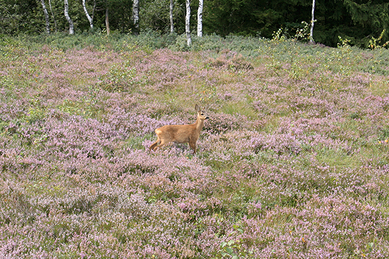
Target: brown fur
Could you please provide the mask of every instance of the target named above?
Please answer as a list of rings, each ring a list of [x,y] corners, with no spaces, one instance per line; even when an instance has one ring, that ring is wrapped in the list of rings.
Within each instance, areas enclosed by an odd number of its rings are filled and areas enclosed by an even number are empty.
[[[197,112],[197,119],[195,123],[186,125],[166,125],[162,127],[156,129],[155,132],[157,136],[157,140],[151,145],[149,149],[154,151],[158,148],[166,145],[172,142],[181,143],[188,143],[193,152],[196,153],[196,143],[200,135],[200,133],[204,125],[204,120],[208,118],[208,117],[204,115],[199,106],[196,104],[195,108]]]

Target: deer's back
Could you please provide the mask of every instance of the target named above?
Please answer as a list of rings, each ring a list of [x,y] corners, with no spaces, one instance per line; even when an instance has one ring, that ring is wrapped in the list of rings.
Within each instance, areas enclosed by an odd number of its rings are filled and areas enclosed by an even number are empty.
[[[189,142],[190,139],[195,138],[196,134],[196,129],[195,125],[167,125],[156,129],[155,131],[159,138],[164,139],[167,141],[171,142],[172,141],[180,143],[184,143]]]

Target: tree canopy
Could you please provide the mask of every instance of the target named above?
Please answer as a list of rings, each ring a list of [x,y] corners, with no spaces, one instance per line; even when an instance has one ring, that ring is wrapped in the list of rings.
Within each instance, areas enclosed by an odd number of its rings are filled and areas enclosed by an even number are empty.
[[[275,32],[281,28],[286,36],[293,35],[304,26],[303,21],[310,23],[312,0],[205,0],[204,4],[203,23],[203,33],[208,34],[215,33],[222,36],[232,34],[256,36],[271,38]],[[385,0],[316,0],[315,16],[316,22],[313,36],[316,42],[335,47],[339,41],[338,36],[349,39],[351,44],[367,48],[372,38],[377,38],[381,35],[380,41],[384,42],[389,40],[389,35],[387,30],[389,26],[389,3]],[[45,33],[45,18],[42,5],[39,0],[3,0],[0,4],[0,33],[14,35],[22,33],[31,34],[40,34]],[[130,33],[134,31],[134,26],[132,22],[132,0],[86,0],[86,7],[93,18],[94,30],[106,31],[105,18],[107,7],[109,11],[109,18],[110,30],[122,33]],[[141,31],[150,30],[162,33],[170,33],[169,8],[170,0],[140,0],[140,21],[139,25]],[[68,30],[68,24],[64,16],[64,0],[45,0],[50,18],[50,32],[64,32]],[[90,30],[90,25],[83,9],[82,0],[69,0],[69,15],[74,23],[76,34]],[[185,32],[185,0],[174,0],[174,27],[176,33],[181,34]],[[197,16],[196,12],[199,2],[192,0],[191,31],[195,33]]]

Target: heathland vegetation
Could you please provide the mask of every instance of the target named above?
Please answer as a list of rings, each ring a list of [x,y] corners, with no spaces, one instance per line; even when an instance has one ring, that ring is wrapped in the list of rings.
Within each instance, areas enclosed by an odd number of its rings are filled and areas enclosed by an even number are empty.
[[[389,51],[385,49],[363,50],[348,46],[345,41],[336,48],[304,44],[279,38],[268,40],[256,38],[206,36],[194,39],[189,49],[183,36],[161,36],[148,33],[137,36],[113,34],[109,37],[98,35],[1,37],[0,47],[0,257],[9,258],[320,258],[389,258],[389,118]],[[199,140],[197,154],[193,155],[188,146],[177,144],[152,152],[147,149],[155,140],[154,129],[163,125],[193,123],[196,117],[195,104],[199,104],[209,116]]]

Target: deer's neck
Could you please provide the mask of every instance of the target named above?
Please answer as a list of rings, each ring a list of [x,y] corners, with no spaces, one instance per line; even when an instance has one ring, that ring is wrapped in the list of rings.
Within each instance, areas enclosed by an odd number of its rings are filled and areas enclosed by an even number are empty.
[[[201,131],[204,125],[204,120],[202,120],[198,118],[197,119],[195,125],[196,125],[196,129],[199,133]]]

